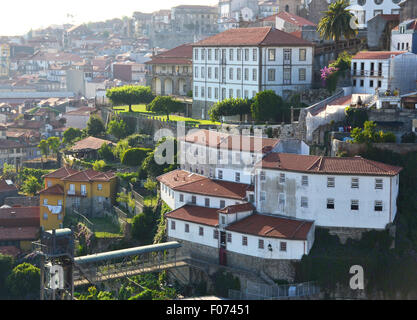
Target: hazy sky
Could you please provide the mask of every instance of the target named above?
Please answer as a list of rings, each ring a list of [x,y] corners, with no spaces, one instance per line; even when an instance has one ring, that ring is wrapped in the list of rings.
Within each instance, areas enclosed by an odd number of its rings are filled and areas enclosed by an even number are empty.
[[[52,24],[75,23],[94,21],[99,21],[114,18],[120,18],[124,16],[131,16],[134,11],[151,12],[183,4],[206,5],[215,5],[219,0],[65,0],[1,0],[2,6],[0,13],[0,35],[20,35],[25,33],[31,29],[36,29],[42,27],[46,27]],[[74,18],[68,18],[68,14],[74,15]]]

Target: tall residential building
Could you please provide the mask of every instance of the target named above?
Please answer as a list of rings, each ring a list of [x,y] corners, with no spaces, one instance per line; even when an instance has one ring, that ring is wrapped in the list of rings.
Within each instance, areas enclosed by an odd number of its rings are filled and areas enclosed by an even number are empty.
[[[274,90],[277,94],[286,98],[294,92],[311,87],[312,80],[313,52],[314,47],[312,43],[282,31],[269,27],[261,27],[259,28],[251,28],[231,29],[194,44],[193,61],[193,117],[206,119],[211,106],[216,102],[229,98],[253,98],[259,91]]]
[[[0,77],[9,77],[10,71],[10,48],[9,44],[0,44]]]
[[[359,29],[363,29],[367,27],[367,23],[370,19],[379,14],[400,14],[400,8],[399,4],[402,0],[351,0],[350,2],[351,6],[349,7],[350,11],[357,16],[358,20],[358,25]]]

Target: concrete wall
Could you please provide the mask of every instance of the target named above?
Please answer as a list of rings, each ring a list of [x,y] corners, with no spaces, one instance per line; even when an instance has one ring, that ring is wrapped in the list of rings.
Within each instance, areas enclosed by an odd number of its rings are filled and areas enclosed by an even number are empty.
[[[346,152],[348,156],[354,156],[366,151],[368,147],[364,144],[354,144],[334,139],[332,142],[331,156],[336,156],[342,152]],[[390,151],[401,154],[406,154],[410,152],[417,152],[417,143],[403,143],[399,144],[395,143],[375,143],[371,146],[380,150],[385,150]]]

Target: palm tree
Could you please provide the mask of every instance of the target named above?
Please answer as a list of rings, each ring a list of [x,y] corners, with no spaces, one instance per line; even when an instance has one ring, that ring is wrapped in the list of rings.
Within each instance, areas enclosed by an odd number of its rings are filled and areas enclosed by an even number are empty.
[[[346,39],[354,38],[358,33],[357,29],[353,29],[351,26],[351,21],[354,16],[347,8],[350,5],[349,0],[337,0],[337,1],[329,5],[328,10],[324,12],[324,17],[320,21],[318,25],[317,30],[322,38],[326,40],[333,40],[337,42],[341,40],[342,36]]]

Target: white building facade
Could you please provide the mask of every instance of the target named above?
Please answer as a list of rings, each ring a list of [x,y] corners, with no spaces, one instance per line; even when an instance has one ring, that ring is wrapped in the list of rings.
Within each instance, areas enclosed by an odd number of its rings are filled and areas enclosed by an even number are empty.
[[[362,94],[375,94],[376,88],[381,94],[388,90],[393,91],[398,90],[400,95],[415,91],[415,85],[417,78],[417,55],[409,52],[399,51],[363,51],[356,54],[352,59],[352,65],[353,93]]]
[[[370,19],[379,14],[400,14],[400,6],[398,5],[402,0],[350,0],[350,7],[347,8],[357,17],[358,21],[358,25],[359,29],[367,28],[367,23]]]
[[[294,92],[311,87],[312,78],[313,44],[309,42],[271,27],[256,28],[232,29],[194,44],[193,62],[194,80],[193,96],[194,94],[193,115],[199,117],[206,118],[209,107],[219,101],[229,98],[253,98],[259,91],[273,90],[279,95],[285,97]]]

